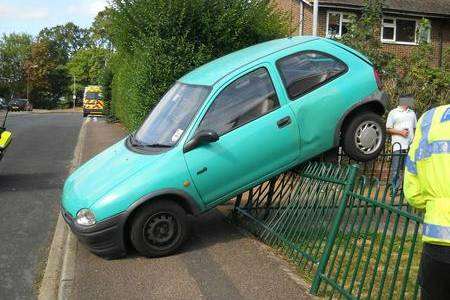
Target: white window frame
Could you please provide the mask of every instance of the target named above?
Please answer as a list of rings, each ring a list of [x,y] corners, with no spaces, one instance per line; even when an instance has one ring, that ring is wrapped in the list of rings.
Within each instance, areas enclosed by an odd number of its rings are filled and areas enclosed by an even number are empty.
[[[380,38],[381,42],[390,44],[411,45],[418,45],[418,39],[417,34],[419,27],[419,20],[414,18],[397,17],[389,16],[383,16],[382,18],[381,31]],[[412,42],[396,41],[396,36],[397,20],[401,20],[414,21],[415,23],[414,42]],[[393,28],[393,39],[385,39],[383,38],[384,32],[384,28],[386,27]],[[429,43],[431,39],[431,27],[428,33],[427,43],[428,42]],[[393,20],[393,23],[385,23],[385,19],[389,19]]]
[[[346,19],[345,20],[344,15],[351,15],[355,16],[355,14],[350,12],[334,11],[327,11],[326,20],[326,37],[329,38],[341,38],[342,36],[342,32],[343,24],[344,22],[349,23],[350,23],[350,19]],[[329,33],[329,18],[331,14],[338,14],[340,15],[339,20],[339,33],[335,35],[331,35],[331,33]]]

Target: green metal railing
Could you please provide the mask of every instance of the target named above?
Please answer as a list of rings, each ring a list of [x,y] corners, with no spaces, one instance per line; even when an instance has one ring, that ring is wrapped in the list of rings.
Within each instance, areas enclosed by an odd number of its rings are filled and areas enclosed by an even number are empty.
[[[263,241],[276,249],[296,264],[300,273],[311,282],[311,293],[325,298],[372,299],[416,299],[418,295],[417,274],[421,248],[418,232],[422,222],[421,216],[414,212],[404,201],[402,193],[392,194],[389,184],[378,179],[361,175],[361,168],[357,165],[315,163],[309,163],[299,170],[284,173],[271,180],[256,187],[237,197],[235,204],[236,215],[239,221]]]

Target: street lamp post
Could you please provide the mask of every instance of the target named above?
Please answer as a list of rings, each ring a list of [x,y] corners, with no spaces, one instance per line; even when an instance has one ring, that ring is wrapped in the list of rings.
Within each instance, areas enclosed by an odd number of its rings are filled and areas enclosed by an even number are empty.
[[[27,83],[26,88],[27,100],[29,100],[29,84],[30,76],[30,72],[28,72],[27,77]],[[39,66],[35,64],[33,65],[32,65],[28,68],[30,68],[30,70],[38,67]]]
[[[76,89],[75,85],[76,83],[76,78],[74,74],[73,77],[73,110],[75,110],[76,100]]]

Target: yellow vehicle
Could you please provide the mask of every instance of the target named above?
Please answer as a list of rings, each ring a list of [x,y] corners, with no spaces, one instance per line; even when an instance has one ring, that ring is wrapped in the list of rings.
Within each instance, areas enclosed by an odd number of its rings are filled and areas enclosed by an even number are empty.
[[[93,86],[86,86],[84,91],[83,102],[83,116],[85,117],[89,115],[103,115],[104,113],[104,100],[101,86],[97,86],[91,85]]]
[[[5,100],[2,98],[0,98],[0,160],[1,160],[6,150],[10,144],[12,135],[11,132],[6,130],[6,120],[8,112],[8,107]]]

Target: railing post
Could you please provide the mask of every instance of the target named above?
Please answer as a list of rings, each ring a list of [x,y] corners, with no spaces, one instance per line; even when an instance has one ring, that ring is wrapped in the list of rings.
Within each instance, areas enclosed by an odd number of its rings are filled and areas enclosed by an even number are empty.
[[[240,207],[242,199],[242,193],[238,195],[237,194],[235,204],[235,208],[238,207]]]
[[[266,210],[262,218],[263,220],[266,219],[270,212],[270,206],[271,206],[274,194],[274,190],[277,179],[278,181],[279,176],[274,177],[276,178],[271,179],[269,183],[268,198],[266,204]]]
[[[249,190],[248,191],[248,197],[247,202],[245,206],[244,208],[243,206],[243,209],[247,210],[251,210],[249,209],[253,208],[253,201],[254,191],[253,193],[254,187],[253,187]]]
[[[317,295],[321,281],[321,277],[324,272],[331,254],[333,247],[339,228],[340,223],[345,211],[347,205],[347,201],[354,187],[357,173],[359,169],[358,165],[354,165],[349,166],[349,171],[344,187],[344,189],[340,205],[333,221],[333,225],[329,234],[325,248],[321,258],[315,275],[311,286],[310,293],[314,295]]]

